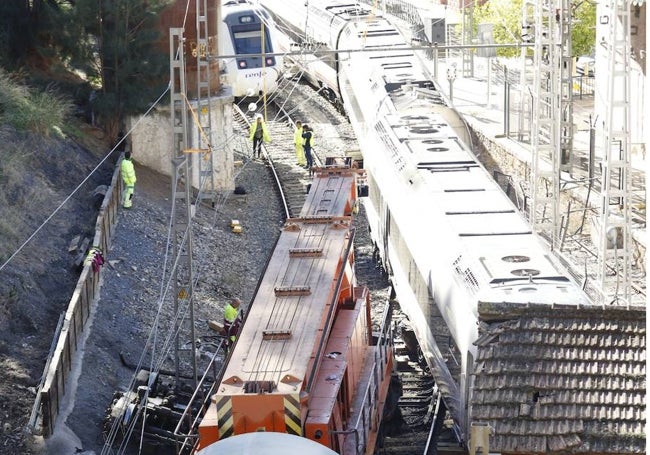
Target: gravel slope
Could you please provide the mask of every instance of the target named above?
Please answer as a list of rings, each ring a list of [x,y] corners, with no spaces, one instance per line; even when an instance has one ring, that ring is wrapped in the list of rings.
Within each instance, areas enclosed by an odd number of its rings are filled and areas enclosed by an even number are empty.
[[[89,337],[87,341],[74,404],[70,408],[66,423],[79,440],[65,431],[48,441],[48,454],[73,453],[75,449],[100,453],[104,442],[101,432],[106,409],[109,405],[114,391],[127,388],[134,372],[120,363],[120,352],[133,365],[139,361],[145,342],[154,324],[161,281],[171,204],[169,179],[141,167],[136,164],[137,180],[134,209],[122,211],[112,249],[107,256],[108,263],[104,266],[101,299],[97,304]],[[230,198],[214,210],[206,206],[199,208],[194,224],[195,259],[198,278],[195,316],[197,337],[212,334],[206,323],[211,319],[222,320],[222,307],[232,295],[239,297],[246,306],[252,298],[258,282],[283,222],[278,199],[272,190],[270,174],[263,163],[249,162],[237,177],[236,184],[244,186],[248,193],[245,200]],[[159,337],[166,336],[165,322],[171,320],[172,310],[171,302],[163,304]],[[231,233],[229,224],[232,219],[239,219],[243,226],[242,234]],[[65,430],[64,425],[57,424],[58,430]],[[145,355],[147,364],[151,357]]]

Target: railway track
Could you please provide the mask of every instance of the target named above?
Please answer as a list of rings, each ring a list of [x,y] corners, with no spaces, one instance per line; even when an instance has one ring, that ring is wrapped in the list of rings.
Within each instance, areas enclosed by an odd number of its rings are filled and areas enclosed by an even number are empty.
[[[298,216],[305,201],[307,189],[311,181],[310,172],[297,164],[293,142],[294,121],[300,120],[311,125],[315,133],[315,145],[313,151],[314,161],[317,166],[323,165],[326,157],[340,157],[349,156],[349,152],[358,149],[351,127],[345,118],[314,90],[302,83],[290,87],[285,86],[266,107],[266,122],[272,138],[271,142],[264,145],[264,155],[270,169],[275,175],[280,187],[288,216]],[[247,136],[249,124],[255,113],[245,112],[235,105],[233,126],[235,134]]]
[[[263,155],[270,170],[274,175],[279,187],[280,195],[285,208],[285,216],[290,217],[297,216],[305,202],[307,190],[310,180],[309,171],[297,164],[293,143],[293,126],[289,120],[285,118],[281,120],[270,119],[266,122],[272,135],[272,142],[263,145]],[[234,121],[235,134],[247,135],[250,117],[240,109],[234,108]]]
[[[358,145],[347,119],[332,105],[307,84],[297,83],[290,88],[280,89],[272,104],[266,106],[267,122],[272,139],[269,144],[265,144],[264,159],[278,182],[288,218],[298,215],[305,201],[308,187],[311,181],[309,171],[297,164],[293,144],[294,121],[298,119],[311,125],[316,137],[314,152],[315,162],[319,165],[324,162],[326,157],[357,157]],[[424,362],[419,361],[417,343],[406,317],[400,310],[397,302],[389,302],[393,309],[393,322],[397,336],[395,340],[396,354],[395,390],[393,396],[393,411],[384,423],[383,442],[377,452],[386,455],[435,453],[435,443],[431,442],[432,434],[445,445],[445,439],[454,448],[453,437],[444,431],[444,414],[444,406],[441,406],[436,385]],[[373,320],[378,320],[391,296],[391,284],[385,272],[377,262],[362,208],[357,221],[355,244],[356,271],[359,280],[370,288],[373,305]],[[234,122],[235,133],[246,136],[249,124],[255,114],[235,109]]]

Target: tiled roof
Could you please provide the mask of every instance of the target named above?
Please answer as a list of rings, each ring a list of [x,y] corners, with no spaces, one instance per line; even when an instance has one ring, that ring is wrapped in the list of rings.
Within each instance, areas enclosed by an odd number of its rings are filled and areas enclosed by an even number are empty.
[[[483,302],[479,304],[480,329],[472,403],[472,422],[488,423],[493,429],[488,443],[490,452],[535,454],[540,453],[638,454],[645,453],[646,345],[646,307],[544,305]]]

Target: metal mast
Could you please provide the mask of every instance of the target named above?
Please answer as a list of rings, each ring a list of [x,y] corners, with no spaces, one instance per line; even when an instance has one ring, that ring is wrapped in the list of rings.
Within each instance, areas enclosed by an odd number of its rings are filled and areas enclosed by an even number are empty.
[[[189,324],[191,343],[191,362],[194,374],[194,385],[197,385],[196,340],[194,333],[194,318],[192,301],[194,293],[193,282],[192,234],[191,223],[194,211],[192,200],[192,174],[191,155],[186,153],[188,141],[188,105],[186,95],[184,43],[184,28],[170,28],[170,35],[170,105],[172,136],[172,204],[173,266],[172,273],[175,315],[174,322],[176,383],[179,384],[180,372],[180,353],[188,349],[181,346],[181,335],[184,331],[183,328]]]
[[[535,231],[546,238],[554,248],[559,242],[560,166],[560,149],[559,120],[562,116],[561,109],[560,71],[562,39],[561,29],[557,15],[555,2],[548,0],[536,1],[527,0],[524,5],[524,30],[534,37],[533,58],[534,63],[533,90],[533,106],[531,122],[532,159],[531,166],[530,187],[531,195],[530,220]]]
[[[209,36],[208,18],[207,9],[207,0],[196,0],[196,23],[197,37],[196,56],[197,62],[197,103],[196,116],[198,144],[198,148],[203,154],[199,160],[200,189],[199,194],[200,199],[211,199],[214,207],[216,194],[213,153],[211,153],[213,140],[212,129],[211,96],[211,79],[209,55],[215,53],[216,49],[211,49],[212,45],[216,46],[217,43],[209,43]]]
[[[604,14],[600,20],[607,20],[607,41],[602,43],[607,49],[608,76],[605,97],[607,103],[603,128],[602,182],[601,195],[602,199],[600,219],[599,283],[605,296],[613,295],[615,300],[620,297],[629,303],[631,290],[631,239],[630,174],[631,170],[630,159],[631,140],[630,129],[630,63],[631,55],[630,4],[625,0],[609,0]],[[608,270],[613,262],[614,273]],[[612,285],[616,287],[612,293]]]
[[[462,45],[468,45],[472,43],[474,34],[473,29],[474,0],[462,0]],[[462,49],[462,77],[474,77],[474,59],[471,49]]]
[[[559,52],[560,64],[559,70],[560,84],[559,114],[557,118],[559,124],[558,128],[560,151],[560,170],[566,172],[571,172],[572,168],[571,156],[573,152],[573,59],[571,32],[572,16],[573,8],[572,10],[571,0],[558,0],[558,8],[556,14],[560,44]]]

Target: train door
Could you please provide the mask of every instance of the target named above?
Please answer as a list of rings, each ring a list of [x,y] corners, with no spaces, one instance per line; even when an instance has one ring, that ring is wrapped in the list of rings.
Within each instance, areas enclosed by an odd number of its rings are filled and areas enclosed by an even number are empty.
[[[386,204],[382,204],[385,212],[383,218],[384,221],[383,226],[382,244],[384,261],[384,268],[387,274],[391,275],[391,269],[389,256],[390,250],[391,233],[391,229],[392,219],[390,210]]]
[[[463,408],[464,415],[460,418],[463,423],[466,440],[470,433],[470,419],[468,418],[471,414],[471,407],[470,403],[471,397],[471,393],[473,389],[474,373],[473,375],[474,365],[474,357],[471,351],[467,351],[466,355],[467,355],[464,368],[464,372],[461,376],[461,390],[463,391],[462,396],[464,400]]]

